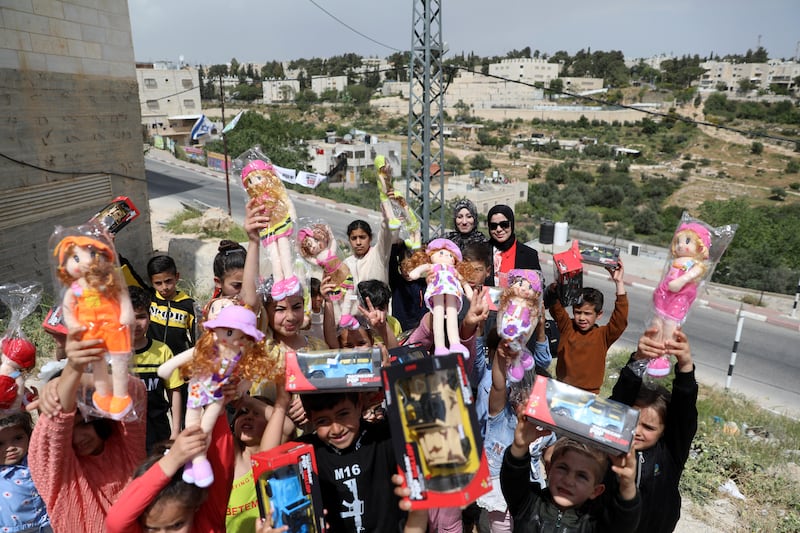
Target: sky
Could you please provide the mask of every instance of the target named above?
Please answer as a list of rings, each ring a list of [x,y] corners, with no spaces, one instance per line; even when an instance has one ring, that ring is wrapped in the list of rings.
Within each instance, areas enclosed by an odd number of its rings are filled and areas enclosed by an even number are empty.
[[[621,50],[627,58],[673,55],[743,54],[762,45],[772,58],[794,58],[800,37],[800,0],[572,0],[568,2],[533,0],[440,0],[442,15],[442,39],[452,55],[473,52],[480,56],[505,55],[509,50],[529,48],[550,54],[563,49],[572,55],[582,49],[596,51]],[[181,56],[190,65],[227,63],[234,57],[240,63],[259,63],[316,57],[327,57],[352,52],[368,57],[383,57],[411,48],[412,12],[416,0],[283,0],[228,0],[223,2],[208,0],[128,0],[136,61],[178,61]]]

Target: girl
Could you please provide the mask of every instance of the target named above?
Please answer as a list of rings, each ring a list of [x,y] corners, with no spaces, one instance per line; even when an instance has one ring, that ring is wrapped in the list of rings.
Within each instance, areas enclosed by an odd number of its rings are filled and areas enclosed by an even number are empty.
[[[32,429],[31,415],[25,411],[0,418],[0,495],[0,530],[17,533],[51,533],[50,523],[46,510],[45,504],[33,483],[28,465],[27,457]]]
[[[488,243],[487,237],[477,229],[478,223],[478,218],[477,209],[473,202],[467,199],[462,199],[457,201],[453,209],[454,223],[455,230],[450,232],[445,235],[446,238],[454,242],[463,252],[466,245],[473,243]]]
[[[384,213],[378,235],[375,240],[375,246],[371,247],[373,235],[370,225],[365,220],[356,220],[350,223],[347,228],[348,239],[353,255],[345,259],[345,263],[352,273],[355,286],[361,281],[376,279],[388,284],[388,259],[392,241],[392,233],[388,226],[388,221]]]
[[[246,252],[245,248],[239,244],[229,240],[223,240],[219,242],[218,252],[214,259],[213,266],[215,289],[211,298],[216,298],[222,296],[230,297],[237,296],[241,291]]]
[[[468,284],[462,285],[461,280],[470,276],[456,270],[462,260],[461,252],[454,242],[440,238],[430,242],[425,251],[416,252],[404,265],[404,269],[410,279],[418,279],[427,275],[429,282],[425,294],[426,305],[433,314],[434,355],[446,355],[452,352],[461,352],[465,359],[469,357],[469,351],[459,340],[458,314],[462,303],[462,296],[465,292],[468,298],[472,300],[472,289]],[[449,348],[445,343],[445,326],[449,341]]]
[[[680,328],[675,329],[673,337],[664,341],[658,341],[659,331],[655,328],[649,328],[640,339],[637,351],[622,370],[610,398],[631,405],[641,412],[635,435],[634,446],[638,465],[636,482],[641,494],[642,511],[637,532],[664,533],[673,531],[680,517],[681,499],[679,489],[680,480],[698,424],[697,400],[698,388],[688,339]],[[677,359],[671,394],[661,385],[650,386],[642,383],[640,362],[662,357],[668,353],[674,355]]]

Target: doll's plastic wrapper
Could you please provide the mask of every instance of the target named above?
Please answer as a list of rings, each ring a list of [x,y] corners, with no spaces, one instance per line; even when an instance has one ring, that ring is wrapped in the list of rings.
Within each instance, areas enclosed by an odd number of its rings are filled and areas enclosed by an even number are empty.
[[[296,232],[297,216],[294,205],[285,187],[278,168],[274,166],[269,158],[258,146],[254,146],[238,156],[234,161],[233,167],[241,177],[241,183],[250,200],[255,200],[257,207],[270,218],[269,225],[260,231],[261,251],[266,260],[261,262],[262,268],[267,265],[271,266],[272,283],[270,287],[270,296],[275,302],[302,292],[301,281],[294,271],[295,261],[293,242]],[[268,279],[266,274],[262,269],[262,279]]]
[[[700,220],[691,217],[684,211],[673,237],[662,277],[653,294],[653,317],[649,326],[657,328],[658,332],[656,339],[661,341],[672,338],[677,327],[685,323],[693,304],[704,287],[706,281],[711,279],[715,268],[734,236],[738,226],[734,224],[715,228]],[[670,370],[669,359],[662,357],[649,362],[647,373],[653,377],[662,377],[668,374]]]
[[[523,269],[512,269],[508,274],[508,286],[504,291],[498,303],[497,334],[507,342],[508,349],[515,355],[509,363],[507,370],[507,376],[510,381],[517,382],[521,381],[526,371],[531,370],[535,365],[533,356],[526,346],[543,315],[542,298],[543,283],[541,274],[537,270]]]
[[[635,432],[638,423],[639,411],[631,407],[553,379],[542,376],[537,376],[523,415],[536,424],[553,431],[559,436],[568,436],[596,447],[611,455],[622,455],[628,453],[633,445]]]
[[[377,181],[382,211],[390,230],[398,230],[398,236],[403,239],[408,249],[417,251],[421,246],[421,227],[419,219],[407,202],[406,198],[398,191],[394,190],[391,172],[391,167],[385,156],[379,155],[375,157],[374,164],[377,175]]]
[[[22,329],[22,322],[37,306],[41,298],[42,288],[41,284],[33,282],[19,284],[15,283],[0,285],[0,299],[6,308],[8,319],[5,330],[0,339],[0,413],[16,411],[21,410],[28,400],[25,387],[25,380],[27,375],[36,366],[36,346],[27,338]]]
[[[340,327],[350,329],[358,329],[359,325],[357,317],[359,301],[357,295],[352,273],[342,258],[337,240],[330,225],[324,220],[303,217],[298,220],[298,228],[296,240],[296,249],[298,256],[303,259],[310,270],[311,275],[323,282],[328,278],[333,287],[329,297],[333,305],[335,322]]]
[[[269,450],[253,454],[251,458],[253,475],[261,518],[271,517],[272,526],[276,528],[288,526],[288,532],[320,533],[325,531],[322,499],[316,459],[312,445],[290,442]]]
[[[102,226],[92,223],[75,227],[56,227],[49,243],[57,300],[61,302],[64,323],[68,330],[83,328],[82,340],[97,340],[104,353],[103,360],[88,365],[78,393],[78,406],[85,416],[110,418],[116,420],[130,421],[138,418],[144,407],[136,404],[128,391],[128,381],[131,362],[134,315],[127,286],[122,275],[111,235]]]
[[[396,458],[404,477],[404,485],[410,489],[409,501],[412,509],[465,506],[492,489],[487,460],[484,452],[472,394],[462,357],[457,353],[388,366],[382,369],[388,416]]]

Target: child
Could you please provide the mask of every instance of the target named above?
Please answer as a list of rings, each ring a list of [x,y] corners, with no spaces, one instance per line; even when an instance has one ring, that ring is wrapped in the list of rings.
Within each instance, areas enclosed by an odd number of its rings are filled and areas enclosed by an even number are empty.
[[[107,533],[141,533],[155,531],[178,531],[204,533],[225,530],[225,512],[233,476],[233,439],[225,417],[219,417],[210,436],[210,444],[206,445],[208,437],[198,425],[184,429],[167,452],[161,451],[153,455],[136,469],[133,479],[109,510],[105,523]],[[215,481],[207,489],[182,481],[183,466],[199,453],[203,453],[207,445],[209,449],[207,455],[213,466]]]
[[[387,423],[370,424],[361,419],[362,407],[359,393],[326,393],[301,395],[302,403],[314,430],[313,434],[303,436],[299,440],[314,445],[324,508],[327,510],[326,521],[331,524],[330,531],[369,531],[382,532],[397,531],[404,514],[398,508],[398,499],[393,492],[392,476],[397,468]]]
[[[641,492],[642,514],[637,531],[644,532],[666,533],[673,531],[680,517],[681,499],[679,489],[679,483],[698,424],[697,401],[698,389],[689,344],[685,334],[679,328],[675,330],[673,338],[663,342],[656,341],[659,333],[658,328],[650,328],[640,338],[638,350],[633,354],[629,363],[620,372],[620,377],[613,390],[612,399],[631,405],[641,412],[635,435],[634,445],[638,466],[636,483]],[[663,356],[672,353],[677,359],[671,394],[662,386],[651,387],[643,384],[641,374],[636,369],[643,370],[642,362]]]
[[[603,294],[596,289],[585,287],[578,301],[573,307],[573,317],[572,321],[557,297],[549,309],[558,326],[560,336],[556,374],[558,380],[597,394],[604,380],[606,354],[609,348],[622,334],[627,326],[628,300],[623,280],[624,270],[621,259],[618,268],[614,270],[609,269],[609,274],[616,287],[616,298],[614,310],[607,325],[597,326],[596,322],[603,314]],[[551,293],[555,287],[554,283],[550,288]]]
[[[42,390],[40,407],[43,411],[32,433],[29,457],[31,476],[47,507],[53,529],[60,532],[82,531],[88,533],[103,533],[106,513],[128,482],[137,465],[145,458],[146,421],[142,418],[129,422],[116,422],[109,419],[98,419],[86,422],[77,410],[77,393],[86,365],[99,363],[105,350],[98,339],[80,340],[84,330],[75,328],[68,333],[66,346],[67,362],[60,376],[49,381]],[[135,405],[145,404],[145,389],[141,379],[128,379],[129,391]],[[56,402],[45,401],[54,395]]]
[[[246,249],[239,244],[229,240],[223,240],[219,242],[218,252],[214,258],[213,267],[215,288],[212,298],[223,296],[231,297],[239,294],[242,286]]]
[[[180,278],[175,262],[171,257],[163,255],[151,258],[147,265],[147,270],[151,283],[155,290],[153,301],[150,308],[150,317],[151,321],[149,332],[151,338],[167,344],[174,354],[178,354],[193,346],[195,342],[195,303],[193,299],[177,289],[177,284]]]
[[[317,338],[324,338],[324,330],[323,328],[325,311],[323,306],[324,302],[324,298],[321,292],[321,283],[319,279],[312,277],[309,281],[309,286],[311,301],[311,312],[310,321],[308,329],[309,334]]]
[[[31,415],[26,412],[19,412],[0,418],[0,496],[0,531],[52,533],[46,510],[45,504],[33,483],[28,465],[27,457],[32,429]]]
[[[152,299],[150,293],[139,287],[128,286],[130,297],[134,312],[135,320],[133,339],[134,357],[133,372],[144,381],[147,392],[147,428],[146,449],[149,454],[156,443],[166,440],[174,440],[179,434],[183,411],[180,388],[185,384],[177,370],[166,381],[159,378],[156,372],[159,366],[173,357],[172,351],[162,342],[150,339],[147,335],[150,318],[149,311]],[[172,427],[168,415],[168,411],[171,417]]]
[[[612,469],[619,479],[619,491],[611,497],[605,498],[600,507],[591,503],[606,490],[603,482],[608,460],[605,454],[591,447],[568,438],[560,438],[554,446],[547,473],[549,486],[543,490],[537,482],[530,482],[530,462],[529,445],[547,432],[538,428],[531,422],[521,418],[516,426],[513,443],[506,449],[500,472],[501,488],[513,520],[515,532],[562,531],[613,531],[622,533],[635,530],[641,511],[641,503],[635,483],[635,462],[632,451],[626,455],[612,458]]]
[[[360,308],[361,313],[367,316],[375,333],[374,342],[386,345],[389,349],[398,346],[397,338],[402,332],[399,321],[389,314],[388,310],[391,296],[391,292],[387,284],[378,280],[367,280],[359,283],[357,288],[360,300],[362,304]]]

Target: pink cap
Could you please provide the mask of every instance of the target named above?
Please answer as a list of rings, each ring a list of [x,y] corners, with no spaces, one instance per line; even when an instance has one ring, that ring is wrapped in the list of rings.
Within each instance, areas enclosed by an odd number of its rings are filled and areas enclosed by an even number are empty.
[[[509,284],[513,284],[516,277],[517,278],[522,278],[528,281],[535,292],[542,292],[542,283],[540,275],[536,270],[528,269],[511,269],[508,273]]]
[[[701,240],[708,251],[710,250],[711,246],[710,232],[706,227],[701,224],[697,222],[690,222],[688,223],[684,223],[680,225],[676,233],[683,231],[691,231],[695,233]]]
[[[254,171],[261,170],[266,170],[270,168],[270,165],[264,161],[259,159],[255,159],[257,160],[250,161],[247,165],[243,167],[241,174],[242,178],[244,178],[250,173]]]
[[[462,254],[460,250],[456,244],[452,241],[448,239],[442,238],[437,238],[430,242],[427,247],[427,253],[429,254],[437,250],[446,249],[452,253],[456,257],[458,262],[462,262]]]

